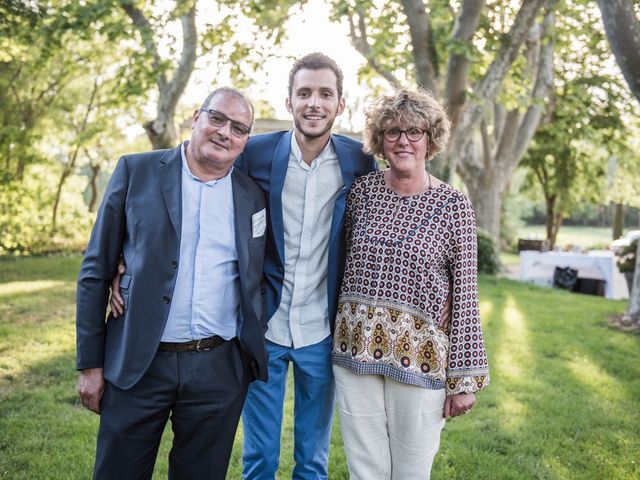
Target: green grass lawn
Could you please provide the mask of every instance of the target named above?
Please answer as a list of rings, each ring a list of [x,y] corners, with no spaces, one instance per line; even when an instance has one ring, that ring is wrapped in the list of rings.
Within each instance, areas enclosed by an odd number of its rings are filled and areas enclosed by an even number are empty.
[[[485,277],[481,279],[481,309],[492,375],[492,385],[478,396],[478,403],[472,414],[447,422],[433,470],[432,479],[613,479],[640,479],[640,336],[618,331],[608,325],[607,316],[624,311],[625,303],[530,286],[507,280]],[[74,300],[75,278],[79,264],[79,258],[32,258],[0,261],[0,479],[87,479],[92,468],[98,417],[82,408],[75,393]],[[337,420],[334,426],[330,465],[330,479],[348,479]],[[282,479],[290,478],[292,461],[291,397],[287,398],[287,422],[283,432]],[[166,478],[166,459],[170,443],[170,430],[166,431],[154,478]],[[241,434],[239,430],[228,479],[241,478]]]

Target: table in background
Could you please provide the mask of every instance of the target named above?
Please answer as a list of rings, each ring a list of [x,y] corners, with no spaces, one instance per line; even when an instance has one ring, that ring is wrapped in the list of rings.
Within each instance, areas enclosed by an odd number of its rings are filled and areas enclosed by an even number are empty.
[[[627,299],[629,294],[625,278],[620,272],[616,264],[613,252],[605,250],[594,250],[586,254],[570,252],[554,252],[520,251],[520,270],[521,280],[531,282],[536,284],[552,286],[555,267],[570,267],[578,271],[578,278],[604,280],[605,297],[611,299]]]

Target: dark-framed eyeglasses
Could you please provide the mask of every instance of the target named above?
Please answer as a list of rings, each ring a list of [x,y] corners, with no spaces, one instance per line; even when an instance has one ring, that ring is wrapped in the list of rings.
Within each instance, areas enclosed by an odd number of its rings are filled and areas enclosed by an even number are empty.
[[[240,122],[230,119],[224,114],[214,109],[200,108],[200,111],[207,114],[208,121],[211,126],[219,128],[225,126],[229,121],[230,125],[230,130],[233,135],[238,138],[243,138],[251,132],[251,127],[248,126]]]
[[[407,129],[392,128],[383,131],[383,135],[386,140],[390,142],[398,141],[403,133],[406,135],[407,139],[411,142],[417,142],[421,140],[426,132],[424,129],[416,127],[411,127]]]

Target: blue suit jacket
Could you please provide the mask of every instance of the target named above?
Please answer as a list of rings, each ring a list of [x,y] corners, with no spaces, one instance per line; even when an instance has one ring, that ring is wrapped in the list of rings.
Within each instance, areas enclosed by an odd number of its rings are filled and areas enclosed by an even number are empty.
[[[177,276],[181,233],[181,152],[179,146],[173,149],[124,156],[119,161],[111,178],[98,214],[79,274],[77,293],[77,369],[103,367],[105,379],[117,387],[125,389],[135,385],[149,366],[158,348],[165,326]],[[259,188],[240,170],[234,169],[232,173],[233,197],[235,213],[235,238],[238,256],[240,283],[240,314],[238,338],[256,378],[266,380],[266,353],[264,343],[266,323],[262,308],[261,283],[266,235],[252,239],[252,215],[265,207],[265,199]],[[125,314],[117,318],[105,317],[111,280],[115,275],[121,252],[127,269],[120,282],[122,296],[125,300]]]
[[[280,304],[284,274],[284,230],[282,204],[282,192],[289,162],[292,130],[252,136],[243,153],[236,161],[236,166],[248,174],[259,186],[267,196],[268,212],[269,217],[267,247],[264,266],[266,287],[266,316],[269,320]],[[345,242],[343,233],[344,217],[347,193],[355,178],[378,168],[373,157],[362,153],[362,144],[348,137],[334,134],[330,138],[339,160],[344,186],[336,200],[332,219],[328,249],[329,254],[327,283],[328,295],[328,310],[333,332],[339,290],[343,275],[345,258]]]

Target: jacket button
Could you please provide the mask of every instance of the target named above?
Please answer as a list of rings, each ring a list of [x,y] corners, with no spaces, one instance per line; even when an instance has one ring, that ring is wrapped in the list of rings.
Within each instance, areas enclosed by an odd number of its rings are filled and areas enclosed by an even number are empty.
[[[179,263],[175,260],[174,259],[171,263],[171,265],[174,269],[177,268],[178,264]]]
[[[164,304],[168,304],[170,301],[170,297],[166,296],[163,296],[163,302]]]

